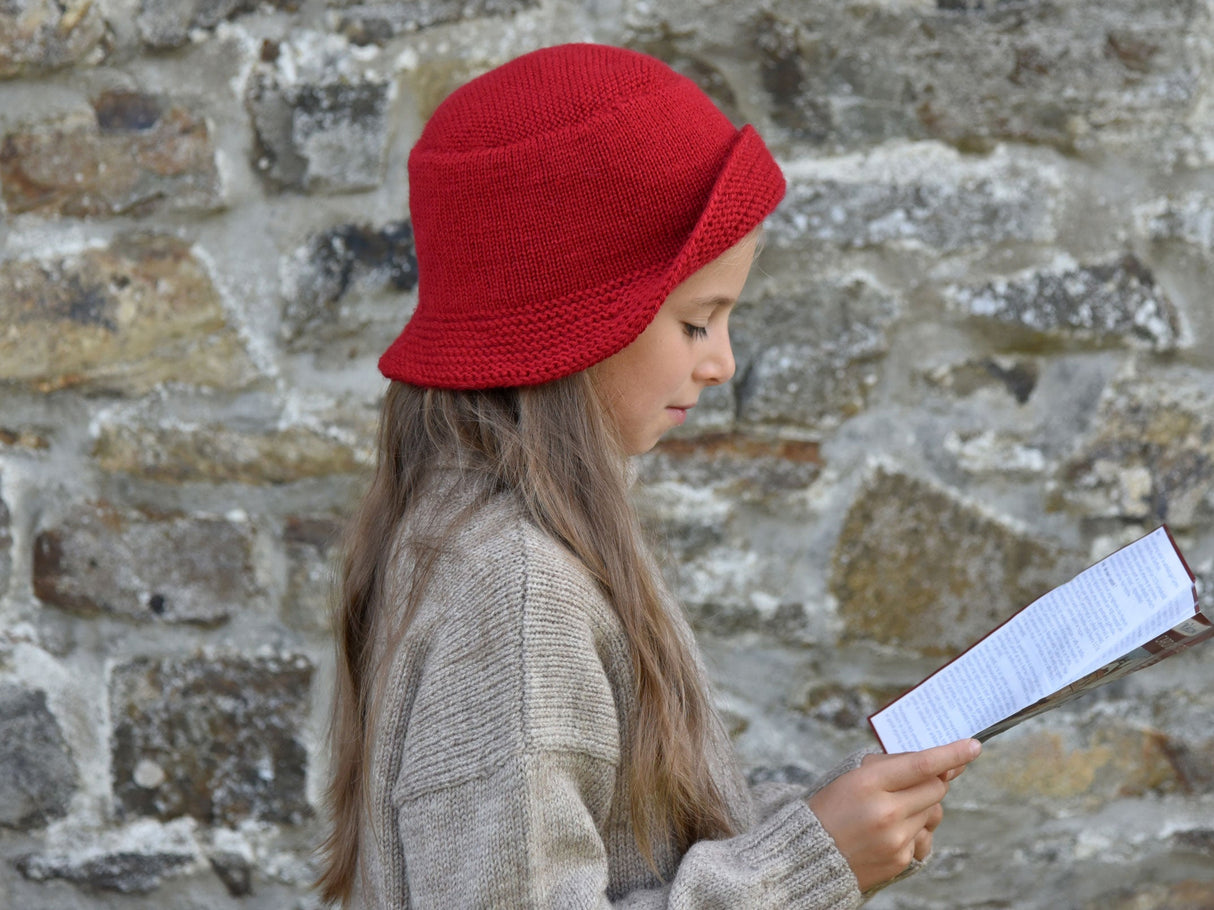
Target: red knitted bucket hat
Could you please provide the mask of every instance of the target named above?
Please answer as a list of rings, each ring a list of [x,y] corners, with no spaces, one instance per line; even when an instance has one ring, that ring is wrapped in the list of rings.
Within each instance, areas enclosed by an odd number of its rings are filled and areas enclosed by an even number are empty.
[[[418,304],[406,327],[378,361],[383,375],[421,386],[465,389],[538,384],[583,370],[623,349],[646,328],[673,287],[742,239],[774,209],[786,190],[783,175],[759,135],[749,126],[737,130],[694,83],[655,58],[633,51],[601,45],[573,44],[532,51],[473,80],[451,94],[432,115],[409,157],[410,207],[419,267]]]

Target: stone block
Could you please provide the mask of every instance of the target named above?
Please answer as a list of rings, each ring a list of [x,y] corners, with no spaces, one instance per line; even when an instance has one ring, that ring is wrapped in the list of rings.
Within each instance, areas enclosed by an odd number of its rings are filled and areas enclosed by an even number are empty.
[[[296,825],[311,815],[305,792],[307,754],[303,739],[310,701],[312,665],[303,657],[263,658],[198,656],[185,658],[140,658],[114,668],[110,688],[113,791],[120,811],[127,815],[156,817],[163,821],[188,815],[206,824],[233,826],[247,819]]]
[[[1143,883],[1127,889],[1119,889],[1113,893],[1103,895],[1084,904],[1081,910],[1208,910],[1214,906],[1214,882],[1190,879],[1170,884],[1158,883]]]
[[[1214,422],[1208,406],[1208,379],[1193,371],[1170,368],[1144,373],[1132,367],[1110,385],[1101,399],[1089,431],[1060,469],[1052,498],[1057,506],[1072,509],[1086,516],[1152,524],[1166,522],[1178,531],[1202,525],[1214,509]]]
[[[958,397],[967,397],[989,388],[1002,388],[1021,405],[1028,402],[1037,386],[1041,371],[1039,363],[1032,359],[1006,356],[993,356],[947,364],[925,370],[922,376],[931,386]]]
[[[999,739],[999,747],[986,751],[979,774],[985,787],[992,787],[1008,798],[1052,805],[1057,810],[1067,805],[1091,811],[1117,800],[1143,797],[1150,793],[1176,792],[1182,787],[1168,756],[1164,737],[1155,731],[1137,729],[1103,716],[1081,729],[1053,730],[1041,727],[1022,728]]]
[[[51,820],[65,816],[78,785],[77,768],[55,717],[48,707],[44,693],[10,683],[0,683],[0,826],[25,830],[46,825]]]
[[[389,139],[388,109],[394,93],[390,82],[356,67],[350,47],[336,37],[304,34],[294,44],[268,45],[261,62],[254,69],[246,86],[245,101],[257,137],[253,164],[272,188],[323,193],[339,193],[375,188],[381,181]]]
[[[973,287],[955,288],[950,294],[952,304],[965,314],[991,323],[1001,329],[1004,346],[1009,343],[1005,335],[1009,329],[1031,339],[1039,336],[1060,337],[1071,343],[1124,344],[1164,352],[1177,349],[1181,331],[1179,314],[1166,293],[1158,286],[1150,269],[1134,255],[1129,254],[1110,261],[1091,264],[1066,263]]]
[[[1144,0],[1112,0],[1101,4],[942,1],[935,4],[801,3],[790,0],[773,5],[752,20],[751,43],[759,50],[761,79],[770,99],[775,121],[790,138],[831,150],[862,148],[901,138],[936,138],[968,151],[985,151],[1002,142],[1048,145],[1072,155],[1124,137],[1148,140],[1184,120],[1196,106],[1209,54],[1188,37],[1209,28],[1209,12],[1196,0],[1165,4]]]
[[[230,390],[246,387],[258,376],[237,331],[228,323],[221,300],[206,270],[184,241],[167,236],[124,235],[105,246],[51,259],[17,259],[0,262],[0,323],[7,328],[0,336],[0,381],[17,381],[47,392],[73,386],[90,391],[144,392],[165,381]]]
[[[142,820],[124,828],[86,837],[58,837],[55,841],[77,841],[70,843],[56,843],[51,849],[21,857],[16,866],[26,879],[39,882],[61,880],[69,882],[89,893],[115,893],[125,895],[143,895],[157,890],[165,879],[191,871],[200,864],[200,852],[188,829],[178,825],[161,825]]]
[[[0,79],[29,76],[80,63],[95,62],[104,56],[108,29],[100,7],[88,0],[7,0],[0,8]]]
[[[832,558],[830,587],[845,627],[845,638],[897,645],[922,654],[950,656],[960,652],[1005,619],[1084,567],[1085,561],[1037,536],[1012,528],[963,501],[949,491],[919,479],[881,468],[868,478],[849,509]]]
[[[247,527],[223,519],[186,516],[154,516],[131,511],[123,512],[103,503],[81,506],[57,525],[40,531],[34,543],[33,590],[44,603],[84,616],[104,615],[145,623],[156,622],[213,626],[226,622],[232,615],[249,609],[259,592],[253,577],[252,535]]]
[[[372,458],[369,448],[356,450],[340,439],[308,427],[296,426],[274,431],[243,430],[220,424],[191,427],[143,426],[107,423],[101,426],[91,455],[104,471],[138,476],[142,479],[168,483],[205,482],[229,482],[253,484],[282,484],[309,478],[361,474],[367,470]]]
[[[1053,203],[1060,177],[1048,167],[1018,161],[1001,152],[981,159],[967,159],[941,147],[923,145],[822,161],[791,172],[787,197],[768,220],[767,242],[774,252],[791,249],[801,255],[822,246],[849,249],[894,245],[940,252],[954,252],[1006,242],[1050,242],[1055,234]]]
[[[821,473],[822,461],[817,443],[762,438],[719,433],[696,437],[670,438],[662,441],[648,454],[635,460],[639,470],[638,481],[645,486],[668,483],[688,486],[698,491],[711,490],[741,501],[767,502],[776,512],[782,508],[789,492],[807,489]]]
[[[510,16],[520,11],[538,7],[538,0],[403,0],[399,2],[348,0],[329,0],[328,4],[337,29],[357,44],[383,43],[399,35],[441,25],[453,24],[480,18]]]
[[[1214,251],[1214,197],[1207,193],[1191,192],[1173,198],[1169,198],[1144,206],[1138,213],[1144,232],[1151,240],[1161,242],[1180,242],[1193,246],[1202,251]]]
[[[288,519],[284,528],[283,537],[288,563],[288,587],[284,606],[285,619],[292,628],[326,632],[331,628],[330,615],[336,591],[336,559],[339,551],[344,523],[335,518],[294,516]]]
[[[12,552],[13,540],[11,530],[11,513],[4,497],[3,476],[0,473],[0,599],[8,589],[11,576],[12,564]]]
[[[136,20],[139,32],[145,44],[154,49],[175,48],[188,43],[192,32],[200,30],[212,30],[222,22],[255,10],[263,3],[287,11],[297,11],[299,4],[296,0],[141,0]]]
[[[824,682],[816,681],[808,687],[801,701],[791,706],[812,719],[842,730],[865,730],[869,728],[868,717],[892,701],[903,692],[902,688],[864,685],[854,686],[832,681]]]
[[[881,356],[888,350],[886,332],[901,313],[902,302],[865,278],[852,277],[809,284],[796,298],[773,298],[738,305],[731,323],[734,352],[739,368],[736,380],[737,419],[741,426],[803,427],[822,433],[865,408],[869,391],[878,379]]]
[[[107,91],[93,99],[92,110],[20,126],[0,140],[0,185],[9,214],[31,213],[77,217],[140,216],[165,210],[205,210],[220,207],[223,200],[213,145],[205,119],[185,107],[162,98],[133,91]]]
[[[412,306],[402,295],[417,286],[418,272],[410,222],[391,222],[378,229],[366,225],[342,224],[315,235],[283,263],[283,336],[293,350],[317,348],[364,331],[369,324],[388,323],[388,332],[376,332],[376,342],[382,344],[382,336],[404,325]],[[375,305],[378,297],[386,298],[378,310]]]

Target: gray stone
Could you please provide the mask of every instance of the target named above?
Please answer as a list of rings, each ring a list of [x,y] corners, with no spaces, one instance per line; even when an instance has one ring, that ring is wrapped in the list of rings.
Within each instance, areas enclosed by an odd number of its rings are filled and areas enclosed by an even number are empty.
[[[539,0],[401,0],[397,2],[348,0],[329,0],[338,31],[358,44],[383,43],[401,34],[479,18],[509,16],[523,10],[539,7]]]
[[[251,534],[247,528],[222,519],[182,516],[154,516],[119,510],[103,503],[81,506],[57,526],[42,530],[36,538],[33,571],[34,593],[44,602],[81,615],[108,615],[144,622],[185,623],[210,627],[225,622],[233,614],[246,610],[257,593],[252,571]]]
[[[107,892],[128,895],[142,895],[157,890],[166,878],[193,870],[201,857],[189,830],[179,825],[160,825],[150,821],[142,820],[124,828],[84,833],[68,829],[58,833],[44,851],[23,856],[16,865],[26,879],[38,882],[64,880],[80,887],[84,892],[99,895]]]
[[[296,517],[288,518],[284,529],[283,537],[288,563],[288,585],[283,616],[292,628],[326,632],[331,631],[330,616],[335,590],[336,567],[335,559],[339,550],[344,523],[335,518],[321,517]]]
[[[273,188],[328,193],[340,193],[373,188],[381,182],[389,137],[388,109],[392,94],[390,82],[355,68],[347,46],[330,36],[326,39],[308,37],[295,45],[280,44],[252,71],[244,97],[256,134],[255,166]]]
[[[355,450],[335,433],[297,425],[268,432],[244,430],[221,423],[189,428],[107,423],[100,426],[92,453],[98,465],[108,472],[121,473],[165,483],[184,483],[201,481],[255,484],[284,484],[308,478],[365,473],[371,457],[367,445]]]
[[[26,857],[18,862],[18,868],[26,878],[37,881],[63,879],[90,889],[128,894],[144,894],[156,890],[167,875],[191,863],[194,859],[192,855],[167,852],[145,853],[116,852],[82,858],[34,855]]]
[[[953,304],[969,315],[1030,334],[1062,335],[1098,343],[1118,342],[1166,352],[1177,348],[1180,334],[1179,315],[1171,300],[1156,284],[1153,274],[1136,256],[1128,254],[1112,261],[1087,265],[1069,264],[987,284],[981,287],[955,289],[951,295]]]
[[[241,14],[255,10],[262,2],[289,11],[297,11],[299,3],[294,0],[141,0],[136,22],[141,36],[148,46],[158,49],[174,48],[186,44],[190,39],[190,32],[196,30],[212,30],[220,23]]]
[[[12,567],[12,550],[13,540],[11,532],[11,513],[4,498],[3,475],[0,473],[0,598],[7,591],[10,579]]]
[[[824,280],[807,286],[802,297],[794,299],[768,299],[738,306],[732,325],[735,355],[740,368],[735,381],[739,423],[745,426],[799,426],[820,432],[832,428],[864,408],[869,390],[878,378],[880,356],[887,351],[886,330],[901,313],[901,302],[866,279],[857,276],[836,281]]]
[[[939,138],[965,150],[988,150],[997,142],[1043,143],[1073,154],[1121,137],[1157,134],[1183,120],[1196,104],[1207,60],[1200,46],[1188,38],[1209,28],[1208,12],[1195,0],[1163,4],[1147,0],[1111,0],[1103,3],[1009,2],[968,3],[948,0],[935,4],[802,3],[788,0],[755,17],[752,36],[775,121],[793,139],[828,149],[859,148],[898,138]]]
[[[223,883],[229,894],[234,897],[245,897],[253,894],[253,866],[248,858],[238,853],[222,851],[212,854],[208,858],[212,868]]]
[[[310,238],[283,266],[283,336],[294,349],[327,345],[336,339],[353,335],[375,320],[375,315],[360,305],[366,298],[383,294],[392,295],[393,324],[403,325],[409,313],[400,300],[400,295],[416,287],[418,275],[411,223],[391,222],[378,229],[366,225],[346,224],[331,228]]]
[[[39,827],[67,814],[71,798],[78,786],[77,769],[56,719],[48,707],[44,693],[26,689],[14,684],[0,683],[0,826],[19,829]]]
[[[1178,241],[1192,245],[1203,251],[1214,251],[1214,198],[1210,194],[1193,192],[1147,206],[1139,213],[1144,222],[1145,232],[1154,241]]]
[[[312,814],[306,796],[307,753],[303,737],[310,704],[311,664],[304,658],[196,657],[163,659],[141,658],[114,668],[110,690],[113,791],[121,812],[166,820],[188,815],[206,824],[233,825],[246,819],[297,825]]]
[[[1036,389],[1040,376],[1040,364],[1028,358],[996,357],[987,357],[942,366],[925,371],[924,378],[932,386],[959,397],[967,397],[987,388],[1002,388],[1021,405],[1027,403]]]
[[[0,79],[38,74],[79,63],[98,59],[104,56],[108,28],[100,7],[89,0],[6,0],[0,7]]]
[[[824,244],[849,250],[893,244],[951,253],[998,243],[1048,241],[1054,236],[1053,201],[1057,175],[1045,167],[1033,168],[998,155],[975,161],[948,154],[938,147],[873,153],[869,156],[828,161],[791,173],[787,197],[768,220],[768,243],[776,250],[807,250]]]

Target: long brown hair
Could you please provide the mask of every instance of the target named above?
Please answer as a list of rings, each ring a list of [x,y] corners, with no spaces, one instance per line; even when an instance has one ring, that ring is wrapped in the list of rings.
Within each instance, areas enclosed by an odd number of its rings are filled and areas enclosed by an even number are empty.
[[[626,756],[634,837],[652,866],[656,845],[684,850],[696,840],[729,835],[735,827],[708,769],[706,746],[715,720],[690,644],[670,616],[628,490],[625,460],[588,374],[582,373],[533,387],[471,391],[421,389],[394,381],[382,405],[377,468],[369,489],[346,534],[335,623],[337,655],[336,690],[331,726],[332,776],[327,795],[334,825],[323,847],[324,865],[317,884],[326,901],[347,901],[354,886],[368,795],[367,771],[374,724],[374,693],[388,660],[377,666],[375,642],[383,634],[404,634],[414,607],[422,597],[436,548],[412,567],[411,584],[398,629],[386,633],[380,604],[398,530],[434,465],[454,467],[481,490],[514,491],[535,523],[578,557],[602,588],[619,617],[631,650],[636,692],[631,741]]]

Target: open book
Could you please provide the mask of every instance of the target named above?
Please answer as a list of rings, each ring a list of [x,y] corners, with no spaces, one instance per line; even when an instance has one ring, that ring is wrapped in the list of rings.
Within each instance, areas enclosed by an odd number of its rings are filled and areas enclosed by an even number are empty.
[[[915,687],[868,719],[886,753],[913,751],[969,737],[984,740],[1091,689],[1140,670],[1214,636],[1214,624],[1198,603],[1195,578],[1166,527],[1160,527],[1102,560],[1030,604]]]

